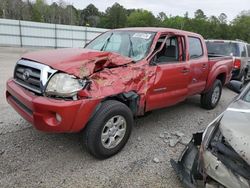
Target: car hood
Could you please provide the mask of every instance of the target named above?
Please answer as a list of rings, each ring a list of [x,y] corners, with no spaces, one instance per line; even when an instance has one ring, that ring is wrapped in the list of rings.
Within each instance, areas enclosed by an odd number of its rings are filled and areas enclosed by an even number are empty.
[[[39,51],[26,54],[21,57],[24,59],[26,59],[47,65],[54,69],[69,73],[74,75],[80,78],[86,77],[94,73],[106,68],[112,68],[125,65],[133,62],[132,58],[125,57],[116,53],[110,52],[104,52],[87,49],[73,48],[65,48],[67,49],[47,50]]]
[[[221,132],[227,141],[238,154],[250,165],[250,103],[248,103],[242,100],[237,100],[230,105],[224,113],[222,120],[221,118],[221,123],[220,128]]]

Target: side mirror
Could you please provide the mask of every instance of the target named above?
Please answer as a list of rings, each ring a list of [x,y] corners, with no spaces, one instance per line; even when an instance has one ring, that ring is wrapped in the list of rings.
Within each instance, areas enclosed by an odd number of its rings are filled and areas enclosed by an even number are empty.
[[[241,93],[243,87],[243,83],[239,81],[233,80],[231,80],[228,85],[228,88],[233,91],[237,93]]]

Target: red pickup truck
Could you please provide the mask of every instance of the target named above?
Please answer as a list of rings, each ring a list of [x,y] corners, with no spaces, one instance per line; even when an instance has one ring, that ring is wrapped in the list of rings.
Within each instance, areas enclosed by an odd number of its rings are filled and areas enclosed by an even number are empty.
[[[133,124],[133,118],[142,115],[146,112],[176,104],[184,100],[189,96],[199,94],[201,95],[201,106],[207,109],[213,109],[219,101],[222,90],[222,86],[230,80],[233,63],[231,57],[208,57],[204,39],[198,34],[184,31],[165,28],[127,28],[123,29],[111,30],[102,34],[93,40],[83,49],[62,49],[27,53],[17,62],[14,72],[14,76],[7,81],[7,89],[6,94],[7,100],[16,111],[39,130],[49,132],[79,132],[83,130],[83,142],[91,154],[98,158],[107,158],[119,152],[126,143],[130,135]]]

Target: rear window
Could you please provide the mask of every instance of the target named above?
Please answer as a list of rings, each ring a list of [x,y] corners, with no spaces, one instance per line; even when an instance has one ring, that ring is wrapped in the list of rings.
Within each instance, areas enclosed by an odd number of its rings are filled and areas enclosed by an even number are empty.
[[[193,37],[188,37],[189,39],[189,49],[190,59],[198,58],[202,56],[203,56],[203,51],[201,42],[199,38]]]
[[[214,42],[208,41],[206,42],[208,53],[208,54],[215,55],[219,55],[228,56],[232,55],[235,56],[240,57],[240,54],[239,49],[237,43],[229,42],[224,42],[216,41]]]

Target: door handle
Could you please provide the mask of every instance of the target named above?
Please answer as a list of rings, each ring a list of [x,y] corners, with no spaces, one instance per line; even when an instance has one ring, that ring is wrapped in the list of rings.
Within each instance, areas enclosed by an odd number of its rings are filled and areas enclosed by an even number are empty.
[[[181,73],[185,73],[184,74],[189,72],[191,71],[187,68],[183,68],[181,71]]]

